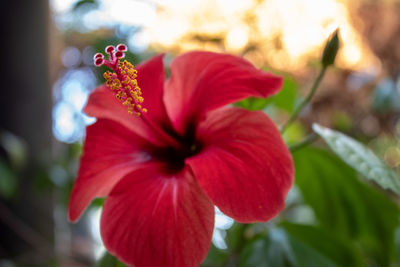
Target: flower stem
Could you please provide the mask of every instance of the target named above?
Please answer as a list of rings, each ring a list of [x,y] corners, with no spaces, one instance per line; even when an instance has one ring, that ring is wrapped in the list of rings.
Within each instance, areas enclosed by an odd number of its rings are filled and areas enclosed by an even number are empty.
[[[318,135],[314,133],[312,133],[307,136],[301,141],[290,146],[289,145],[289,149],[292,153],[293,152],[302,148],[312,143],[316,140],[318,139]]]
[[[283,134],[287,129],[289,125],[295,121],[299,114],[311,99],[315,93],[322,79],[325,74],[327,67],[328,66],[323,66],[319,74],[305,99],[304,99],[293,113],[289,119],[281,128],[281,134]]]

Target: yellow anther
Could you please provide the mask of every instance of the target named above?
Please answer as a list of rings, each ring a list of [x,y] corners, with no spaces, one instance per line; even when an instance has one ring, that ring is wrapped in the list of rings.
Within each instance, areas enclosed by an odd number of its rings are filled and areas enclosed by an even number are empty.
[[[141,89],[138,85],[137,79],[137,71],[132,64],[125,60],[124,62],[119,62],[113,67],[114,73],[107,71],[103,75],[106,81],[106,85],[110,90],[114,91],[116,97],[122,104],[122,105],[127,107],[129,114],[134,114],[139,117],[142,113],[146,113],[147,109],[142,107],[140,104],[144,102],[144,97],[143,99]]]

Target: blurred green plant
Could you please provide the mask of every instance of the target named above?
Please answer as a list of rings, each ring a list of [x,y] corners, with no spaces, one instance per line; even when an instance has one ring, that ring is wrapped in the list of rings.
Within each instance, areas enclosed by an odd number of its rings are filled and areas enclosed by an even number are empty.
[[[1,176],[0,183],[0,196],[4,198],[8,199],[14,196],[16,192],[17,188],[17,178],[13,171],[4,160],[0,160],[0,178]]]
[[[329,146],[341,159],[367,178],[375,182],[385,189],[389,189],[400,195],[400,178],[395,171],[394,171],[378,158],[373,151],[354,139],[341,133],[319,125],[314,123],[313,127],[314,131],[320,135],[326,142]]]
[[[357,173],[338,158],[325,150],[313,148],[305,148],[294,153],[296,173],[296,183],[301,191],[305,202],[312,208],[318,220],[320,226],[338,236],[349,239],[349,243],[354,242],[360,249],[364,259],[370,261],[366,266],[375,266],[370,263],[375,263],[379,266],[388,266],[394,256],[394,232],[399,223],[399,207],[386,195],[367,184],[362,183],[358,178]]]
[[[261,110],[265,109],[269,105],[273,105],[274,107],[287,112],[293,112],[297,95],[297,84],[294,79],[286,75],[284,78],[284,82],[281,90],[275,95],[271,97],[267,98],[257,98],[253,97],[245,99],[236,103],[235,105],[249,110]]]
[[[24,166],[25,166],[27,157],[27,148],[25,142],[20,138],[16,136],[9,132],[4,131],[0,133],[0,150],[3,150],[5,154],[4,157],[0,157],[0,196],[6,199],[10,199],[16,196],[18,189],[19,184],[18,177],[17,173],[21,171]]]
[[[98,262],[97,261],[96,267],[126,267],[126,265],[121,262],[115,257],[109,253],[107,252],[104,253],[104,254]]]

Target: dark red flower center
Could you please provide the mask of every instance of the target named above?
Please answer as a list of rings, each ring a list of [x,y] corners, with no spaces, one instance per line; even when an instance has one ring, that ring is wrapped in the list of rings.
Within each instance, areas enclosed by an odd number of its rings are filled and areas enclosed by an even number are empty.
[[[181,170],[185,165],[185,159],[193,156],[201,152],[204,146],[203,141],[196,139],[195,133],[196,131],[195,125],[188,125],[186,133],[183,136],[178,134],[172,128],[163,129],[166,133],[174,139],[176,145],[171,145],[164,147],[154,147],[149,149],[151,157],[162,162],[166,163],[169,167],[168,171],[172,172],[176,172]]]
[[[198,142],[182,142],[180,148],[178,149],[174,147],[170,147],[158,149],[152,153],[153,157],[161,161],[166,163],[169,167],[169,171],[174,172],[181,170],[185,165],[185,159],[189,157],[193,156],[200,152],[202,148],[202,144]]]

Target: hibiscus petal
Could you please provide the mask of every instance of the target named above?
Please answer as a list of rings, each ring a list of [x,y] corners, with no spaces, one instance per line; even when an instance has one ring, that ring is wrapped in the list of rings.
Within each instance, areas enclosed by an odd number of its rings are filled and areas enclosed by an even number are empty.
[[[87,127],[86,137],[83,154],[81,159],[79,171],[77,179],[74,184],[69,203],[69,219],[75,222],[94,198],[106,196],[117,182],[126,174],[136,169],[144,163],[150,160],[150,156],[144,151],[151,149],[146,147],[146,141],[116,122],[109,120],[100,119],[94,124]]]
[[[126,263],[140,267],[156,266],[171,267],[190,267],[199,266],[207,253],[211,242],[214,220],[214,211],[213,204],[200,188],[195,180],[187,170],[183,170],[182,173],[174,174],[168,173],[160,166],[153,164],[150,168],[142,169],[128,175],[117,184],[106,200],[103,210],[101,221],[101,233],[105,246],[110,253],[115,255]]]
[[[129,114],[127,109],[121,102],[117,100],[113,92],[103,85],[90,94],[87,104],[84,110],[85,113],[93,117],[109,119],[119,122],[127,128],[153,143],[159,145],[163,145],[162,139],[158,138],[143,120]],[[144,99],[143,106],[148,109],[146,116],[157,125],[161,127],[166,127],[171,124],[168,119],[162,99],[163,86],[165,77],[162,59],[164,55],[159,55],[137,66],[138,74],[138,84],[142,89]]]
[[[283,209],[285,198],[293,182],[294,170],[291,156],[283,141],[277,128],[268,116],[262,112],[253,112],[237,108],[227,108],[213,111],[209,113],[205,121],[200,124],[197,133],[198,139],[202,142],[203,150],[197,155],[186,160],[186,164],[190,166],[200,185],[222,212],[240,222],[247,222],[266,221],[277,215]]]
[[[169,119],[167,115],[165,107],[162,96],[163,96],[165,77],[163,61],[164,54],[161,54],[137,66],[138,74],[137,78],[138,84],[142,89],[142,95],[144,99],[143,106],[148,109],[148,113],[145,114],[157,125],[164,127],[169,127]]]
[[[176,130],[183,134],[188,122],[200,119],[208,111],[237,101],[251,96],[260,97],[267,97],[275,93],[281,88],[282,82],[281,78],[257,69],[244,59],[232,55],[197,51],[184,54],[174,59],[171,64],[171,77],[166,83],[164,95],[164,101],[169,115]]]

